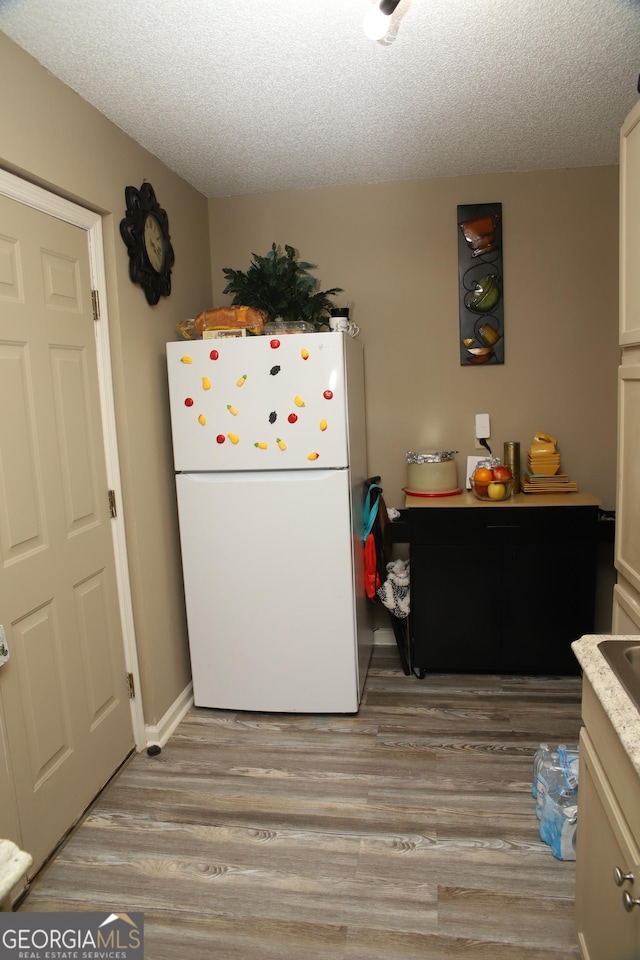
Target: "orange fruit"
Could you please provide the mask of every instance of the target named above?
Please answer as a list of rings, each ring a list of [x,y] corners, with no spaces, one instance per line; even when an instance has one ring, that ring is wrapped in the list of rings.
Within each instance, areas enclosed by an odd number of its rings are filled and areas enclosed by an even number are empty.
[[[491,469],[485,468],[477,468],[474,474],[474,484],[484,485],[488,484],[493,479],[493,475]]]

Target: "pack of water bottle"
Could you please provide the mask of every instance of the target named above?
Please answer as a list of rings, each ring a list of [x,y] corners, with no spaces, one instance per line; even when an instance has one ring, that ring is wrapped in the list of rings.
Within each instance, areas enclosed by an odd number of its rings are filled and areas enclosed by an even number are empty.
[[[570,749],[564,743],[553,749],[543,742],[535,753],[534,760],[532,794],[536,801],[536,815],[540,821],[540,838],[551,847],[553,855],[560,860],[575,860],[577,822],[579,758],[577,749]]]

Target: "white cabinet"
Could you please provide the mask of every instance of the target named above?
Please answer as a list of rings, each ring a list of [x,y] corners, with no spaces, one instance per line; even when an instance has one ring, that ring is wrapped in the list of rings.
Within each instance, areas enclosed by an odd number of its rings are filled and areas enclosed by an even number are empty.
[[[640,595],[640,499],[638,495],[640,482],[640,364],[623,363],[619,368],[618,381],[619,386],[618,403],[618,452],[617,509],[615,563],[618,571],[633,591]],[[640,267],[640,248],[637,261]],[[640,166],[637,177],[640,182]],[[640,214],[638,224],[640,230]]]
[[[640,343],[640,284],[638,280],[638,266],[640,262],[640,233],[638,229],[640,222],[640,101],[627,117],[621,130],[620,153],[620,343],[625,346]]]
[[[618,376],[618,469],[617,473],[615,565],[618,576],[618,584],[614,591],[613,614],[613,633],[618,634],[640,634],[640,499],[637,494],[640,489],[640,155],[640,102],[631,111],[622,127],[620,142],[620,296],[619,337],[622,353]]]
[[[633,905],[634,900],[640,901],[640,809],[637,801],[640,781],[610,723],[587,680],[584,681],[583,714],[585,724],[580,737],[579,819],[577,837],[576,888],[576,932],[583,960],[631,960],[640,956],[640,903]]]
[[[630,635],[640,635],[640,599],[636,593],[629,590],[621,578],[614,588],[612,619],[612,634],[621,636]]]
[[[584,677],[582,710],[584,725],[580,739],[580,772],[576,872],[576,931],[583,960],[638,960],[640,953],[640,778],[592,687],[588,677]],[[640,102],[628,116],[621,130],[620,153],[620,295],[619,340],[622,350],[618,381],[618,458],[615,563],[618,581],[614,588],[613,627],[614,635],[640,635],[640,428],[640,174]],[[637,724],[635,709],[630,702],[629,707]]]
[[[640,852],[617,802],[587,734],[583,730],[580,739],[579,825],[577,838],[579,870],[576,879],[576,912],[577,934],[583,957],[592,960],[627,960],[637,956],[640,945],[640,907],[636,906],[629,913],[625,909],[623,898],[625,891],[636,900],[640,895]],[[619,886],[615,882],[616,870],[621,871],[618,877],[631,876],[634,881],[626,880]]]

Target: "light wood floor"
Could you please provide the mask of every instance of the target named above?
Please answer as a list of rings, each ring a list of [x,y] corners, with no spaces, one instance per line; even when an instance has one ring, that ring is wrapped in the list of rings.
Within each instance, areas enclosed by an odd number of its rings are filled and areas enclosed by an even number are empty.
[[[191,709],[159,756],[137,755],[105,792],[19,908],[26,911],[81,910],[144,911],[146,960],[441,960],[544,960],[579,957],[573,931],[574,864],[557,861],[539,838],[531,790],[532,755],[540,741],[577,743],[580,718],[580,679],[435,675],[420,680],[402,675],[394,648],[376,648],[360,713],[352,717],[273,715]]]

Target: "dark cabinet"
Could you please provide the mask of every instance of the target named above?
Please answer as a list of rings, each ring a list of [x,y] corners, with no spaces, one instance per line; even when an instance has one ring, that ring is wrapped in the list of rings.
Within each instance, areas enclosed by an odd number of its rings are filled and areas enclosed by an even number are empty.
[[[411,579],[410,645],[414,672],[493,672],[519,674],[574,674],[579,668],[570,647],[572,641],[593,630],[597,544],[598,505],[594,497],[592,505],[568,506],[468,506],[406,510],[406,529],[410,545]]]

